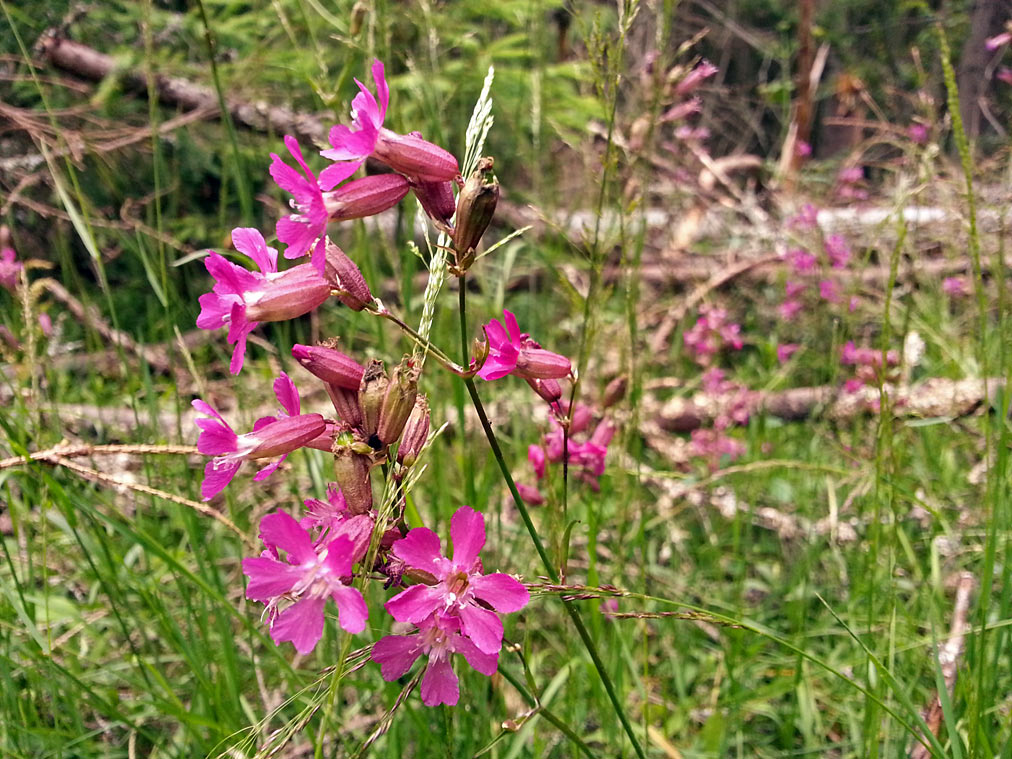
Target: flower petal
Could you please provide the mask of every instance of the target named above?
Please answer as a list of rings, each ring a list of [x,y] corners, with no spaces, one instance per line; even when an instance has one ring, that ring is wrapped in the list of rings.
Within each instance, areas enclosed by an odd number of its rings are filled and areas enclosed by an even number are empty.
[[[468,572],[471,571],[486,540],[486,536],[484,518],[482,514],[468,506],[462,506],[454,514],[451,520],[451,536],[453,544],[453,557],[452,562],[455,568]]]
[[[280,376],[273,382],[273,388],[278,401],[291,417],[298,416],[301,412],[301,407],[299,393],[294,383],[286,373],[282,372]]]
[[[398,679],[408,671],[421,653],[418,635],[407,636],[387,635],[373,645],[371,659],[381,665],[381,674],[384,680],[391,681]]]
[[[414,585],[387,601],[385,605],[386,609],[396,621],[418,623],[444,604],[442,588],[422,585]]]
[[[459,611],[462,633],[471,639],[478,648],[484,653],[490,654],[498,652],[501,648],[503,635],[503,625],[501,619],[496,613],[472,604],[461,606]]]
[[[453,706],[457,704],[459,697],[459,688],[458,679],[447,659],[430,659],[421,684],[420,692],[423,703],[428,706],[436,706],[442,704]]]
[[[469,583],[474,592],[475,596],[490,604],[495,610],[501,613],[509,613],[518,611],[526,606],[530,599],[528,590],[517,580],[509,575],[501,573],[494,573],[483,576],[473,577]]]
[[[451,645],[454,651],[464,656],[470,666],[483,675],[490,676],[496,672],[499,658],[499,652],[492,654],[487,654],[478,649],[470,639],[460,635],[454,635],[451,639]]]
[[[215,458],[208,462],[205,467],[203,480],[201,486],[202,501],[208,501],[223,490],[233,478],[241,465],[241,460],[232,460],[221,458]]]
[[[300,654],[308,654],[313,650],[322,636],[324,621],[323,611],[326,599],[318,598],[303,598],[281,613],[273,623],[270,633],[275,643],[279,645],[283,641],[291,641]]]
[[[338,608],[339,618],[339,625],[347,632],[354,634],[364,631],[368,613],[368,608],[360,592],[356,589],[342,585],[333,587],[331,595]]]
[[[267,246],[262,234],[256,228],[234,228],[232,232],[232,241],[235,249],[245,254],[252,259],[264,274],[277,272],[277,251]]]
[[[291,563],[298,564],[315,561],[317,557],[309,535],[292,516],[280,510],[263,517],[260,523],[259,536],[265,544],[279,548],[287,552]]]
[[[278,561],[268,557],[247,557],[242,561],[243,573],[249,577],[249,583],[246,592],[246,597],[250,599],[265,602],[290,591],[304,574],[302,568]]]
[[[414,528],[408,532],[408,535],[394,543],[392,548],[395,555],[411,567],[422,570],[439,577],[440,563],[442,557],[439,537],[431,530],[427,528]]]

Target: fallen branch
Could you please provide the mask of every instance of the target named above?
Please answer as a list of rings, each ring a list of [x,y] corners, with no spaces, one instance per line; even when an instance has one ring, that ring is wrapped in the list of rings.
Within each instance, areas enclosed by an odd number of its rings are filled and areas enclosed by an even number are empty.
[[[968,572],[962,572],[958,578],[949,638],[938,650],[937,661],[942,673],[945,687],[951,701],[957,676],[957,667],[965,646],[965,636],[968,629],[967,618],[971,593],[975,584],[974,576]],[[937,691],[934,700],[921,714],[930,731],[937,737],[944,717],[940,696]],[[923,741],[915,743],[909,753],[909,759],[929,759],[932,754],[926,743]]]
[[[55,30],[48,30],[40,39],[36,47],[37,53],[54,66],[86,79],[102,81],[112,74],[121,74],[126,89],[147,94],[147,82],[144,73],[133,71],[121,71],[114,58],[90,47],[64,38]],[[316,116],[296,112],[286,108],[261,102],[249,102],[228,98],[227,105],[230,116],[239,125],[256,131],[295,135],[301,139],[323,143],[330,124]],[[199,110],[210,117],[219,113],[218,99],[214,89],[179,77],[155,74],[154,86],[160,102],[190,110]]]
[[[789,421],[799,421],[818,414],[831,419],[844,419],[875,411],[879,400],[878,387],[864,387],[851,394],[836,386],[797,387],[786,391],[713,394],[700,393],[688,398],[676,397],[663,402],[648,402],[645,416],[651,418],[663,431],[684,433],[705,426],[732,404],[744,404],[750,415],[765,414]],[[987,399],[984,379],[953,380],[934,378],[910,385],[886,385],[886,391],[892,399],[893,413],[899,416],[929,418],[960,417],[968,415]],[[985,383],[990,394],[1004,385],[1003,379],[993,378]]]

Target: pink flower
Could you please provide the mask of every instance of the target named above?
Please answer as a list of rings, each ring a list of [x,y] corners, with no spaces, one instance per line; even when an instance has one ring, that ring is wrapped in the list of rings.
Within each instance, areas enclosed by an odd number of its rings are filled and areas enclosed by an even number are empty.
[[[513,577],[500,573],[484,575],[478,555],[485,542],[485,526],[482,514],[464,505],[451,518],[451,536],[454,550],[452,560],[442,556],[439,537],[427,528],[414,528],[402,539],[393,544],[392,552],[409,567],[428,573],[437,581],[434,585],[413,585],[388,601],[384,607],[397,621],[418,624],[436,614],[459,619],[461,633],[468,638],[485,654],[496,654],[501,648],[504,627],[498,614],[518,611],[529,602],[529,594],[525,587]]]
[[[817,219],[818,211],[812,204],[806,202],[802,207],[797,215],[789,219],[788,223],[788,227],[808,230],[809,229],[815,229],[818,225]]]
[[[800,301],[791,299],[793,300],[786,300],[778,306],[778,313],[781,319],[785,321],[791,321],[802,310],[803,305]]]
[[[697,96],[677,104],[673,106],[660,116],[660,121],[663,122],[679,121],[691,115],[699,112],[701,108],[701,101]]]
[[[309,533],[316,531],[315,546],[332,540],[341,535],[348,537],[353,546],[353,552],[356,557],[364,556],[368,546],[374,524],[372,513],[353,515],[337,483],[329,483],[327,490],[327,500],[307,499],[303,502],[308,514],[298,521],[300,526]]]
[[[493,381],[511,374],[527,380],[564,378],[571,373],[571,365],[568,359],[558,354],[545,350],[526,333],[521,333],[514,315],[507,310],[503,311],[506,328],[498,320],[492,319],[484,328],[489,342],[489,355],[477,375],[484,380]]]
[[[326,599],[331,597],[337,606],[339,625],[349,633],[360,633],[365,627],[368,609],[359,591],[346,585],[352,575],[352,565],[362,557],[356,554],[351,540],[345,535],[338,536],[323,546],[314,546],[309,534],[287,513],[279,511],[262,518],[259,534],[268,548],[261,556],[242,560],[243,572],[250,578],[245,597],[266,603],[265,613],[273,642],[291,641],[300,654],[310,653],[322,636]],[[280,603],[295,600],[291,605],[279,612]],[[278,559],[278,548],[286,553],[286,561]]]
[[[463,655],[470,666],[482,674],[490,676],[496,672],[498,663],[498,651],[490,654],[482,651],[467,637],[461,634],[461,623],[458,618],[440,614],[435,614],[418,623],[419,633],[405,636],[392,635],[386,636],[375,643],[372,652],[372,659],[381,665],[381,674],[385,681],[394,681],[406,674],[420,655],[427,655],[428,661],[421,685],[421,699],[426,706],[456,705],[459,699],[459,682],[450,662],[450,655],[454,653]]]
[[[330,286],[312,264],[300,265],[282,272],[277,271],[277,251],[267,246],[261,234],[254,228],[236,228],[231,235],[236,249],[251,258],[261,271],[253,272],[230,262],[213,251],[205,260],[205,266],[215,281],[212,291],[199,297],[201,312],[196,321],[197,326],[204,329],[215,329],[228,325],[228,342],[235,344],[229,371],[236,375],[243,366],[248,334],[262,322],[287,320],[308,313],[324,302],[330,295]]]
[[[864,385],[861,379],[855,378],[850,378],[844,382],[844,391],[849,394],[857,393]]]
[[[809,273],[815,270],[817,263],[817,258],[813,255],[802,249],[795,249],[788,252],[786,257],[794,273],[798,275]]]
[[[543,505],[546,500],[536,486],[529,485],[522,483],[516,483],[517,489],[522,499],[527,505],[534,506]]]
[[[801,294],[806,288],[806,284],[803,282],[795,280],[788,280],[785,284],[785,294],[787,298],[794,298]]]
[[[404,176],[394,173],[367,176],[352,181],[326,194],[324,198],[329,220],[340,221],[361,218],[378,214],[392,207],[405,197],[409,189],[409,182]]]
[[[825,250],[831,266],[834,268],[845,268],[851,257],[851,251],[845,239],[839,234],[828,235],[825,241]]]
[[[279,186],[293,195],[291,203],[295,213],[280,219],[276,226],[276,232],[279,240],[287,245],[284,258],[291,259],[298,258],[313,250],[313,260],[322,275],[322,246],[328,220],[328,215],[323,196],[323,189],[329,189],[355,172],[361,163],[335,164],[324,171],[327,182],[323,188],[316,175],[308,168],[296,138],[285,135],[284,143],[302,171],[297,171],[283,162],[277,154],[271,153],[270,174]]]
[[[916,144],[924,144],[927,142],[929,135],[929,131],[926,125],[918,123],[913,123],[908,127],[907,132],[908,137]]]
[[[796,155],[801,158],[807,158],[811,156],[812,152],[812,148],[811,144],[803,140],[799,140],[796,145],[795,150]]]
[[[280,456],[278,460],[261,469],[254,479],[259,482],[274,472],[290,452],[304,446],[324,433],[327,424],[320,414],[301,414],[299,394],[287,374],[283,373],[274,383],[275,393],[283,408],[276,417],[263,417],[254,424],[253,431],[238,435],[217,411],[204,401],[197,399],[192,402],[193,407],[204,416],[195,420],[200,432],[197,447],[200,453],[215,457],[205,466],[205,476],[201,486],[202,497],[206,502],[223,490],[232,479],[244,460],[251,458],[266,458]]]
[[[1012,85],[1012,68],[1002,66],[997,71],[995,75],[997,79],[1007,84]]]
[[[385,79],[383,63],[376,59],[371,69],[379,101],[356,79],[360,92],[352,101],[352,127],[338,125],[331,128],[329,135],[330,149],[322,151],[323,156],[335,161],[360,161],[371,155],[414,180],[436,182],[451,180],[459,173],[458,163],[450,153],[415,134],[400,135],[383,127],[389,103],[389,89]]]
[[[993,51],[1008,44],[1012,39],[1012,33],[1008,32],[1004,32],[993,37],[989,38],[985,41],[985,48],[989,51]]]
[[[545,456],[545,452],[542,447],[535,445],[530,445],[528,449],[528,460],[534,471],[538,480],[543,479],[545,475],[546,460]]]
[[[20,273],[23,268],[23,264],[17,260],[16,251],[10,247],[5,247],[0,252],[0,285],[14,293],[20,276]]]
[[[855,184],[863,180],[864,176],[863,168],[859,166],[852,166],[842,169],[838,174],[837,179],[842,184]]]
[[[695,324],[683,334],[683,343],[696,362],[703,366],[708,365],[713,356],[725,345],[729,345],[736,350],[740,350],[743,345],[740,335],[740,325],[729,322],[728,312],[724,309],[707,306],[703,306]]]
[[[689,449],[693,456],[706,459],[711,469],[717,469],[725,458],[730,463],[746,453],[745,445],[741,442],[724,434],[720,430],[706,429],[697,429],[692,431]]]
[[[683,96],[695,90],[708,78],[717,73],[719,69],[707,60],[704,59],[677,84],[674,92],[679,96]]]
[[[970,289],[966,281],[963,277],[948,277],[943,280],[942,286],[943,292],[950,296],[957,297],[966,296],[970,294]]]
[[[800,347],[799,344],[787,343],[778,345],[776,351],[778,361],[782,364],[788,361]]]
[[[839,291],[838,284],[833,280],[820,280],[819,287],[820,297],[828,302],[835,303],[839,303],[841,299]]]

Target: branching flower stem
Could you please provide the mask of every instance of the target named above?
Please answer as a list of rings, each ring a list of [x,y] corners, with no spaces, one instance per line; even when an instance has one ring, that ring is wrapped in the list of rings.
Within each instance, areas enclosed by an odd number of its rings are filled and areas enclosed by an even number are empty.
[[[533,523],[528,510],[517,488],[484,408],[472,377],[465,377],[464,381],[472,402],[493,454],[521,517],[548,576],[553,583],[558,583],[560,576],[558,570],[551,561]],[[577,608],[572,601],[563,599],[563,605],[584,645],[600,678],[614,710],[640,759],[646,759],[646,755],[637,739],[606,668]],[[462,344],[467,344],[466,323],[466,290],[462,281],[459,293],[460,321],[462,329]]]

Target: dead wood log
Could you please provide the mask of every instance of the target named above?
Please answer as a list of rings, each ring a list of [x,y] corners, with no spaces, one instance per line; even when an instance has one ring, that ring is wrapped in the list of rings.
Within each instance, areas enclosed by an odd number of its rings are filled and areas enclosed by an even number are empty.
[[[310,114],[300,113],[283,107],[261,102],[249,102],[230,98],[225,101],[234,123],[255,131],[294,135],[301,139],[316,143],[324,143],[331,121]],[[36,48],[40,57],[57,67],[82,78],[98,82],[119,71],[114,58],[88,46],[62,37],[53,29],[41,36]],[[161,102],[189,110],[202,110],[213,116],[219,112],[218,98],[213,88],[195,83],[183,78],[158,74],[154,76],[155,89]],[[127,89],[143,94],[147,93],[147,82],[144,73],[136,71],[123,71],[123,83]]]
[[[795,388],[776,392],[754,392],[715,394],[700,393],[688,398],[676,397],[663,402],[647,401],[647,415],[665,432],[685,433],[706,425],[732,405],[744,404],[751,415],[765,414],[789,421],[799,421],[818,415],[833,419],[844,419],[875,412],[879,399],[878,387],[865,387],[851,393],[833,385]],[[1005,382],[999,378],[956,380],[933,378],[910,385],[886,385],[895,414],[903,417],[928,418],[961,417],[970,414]]]

